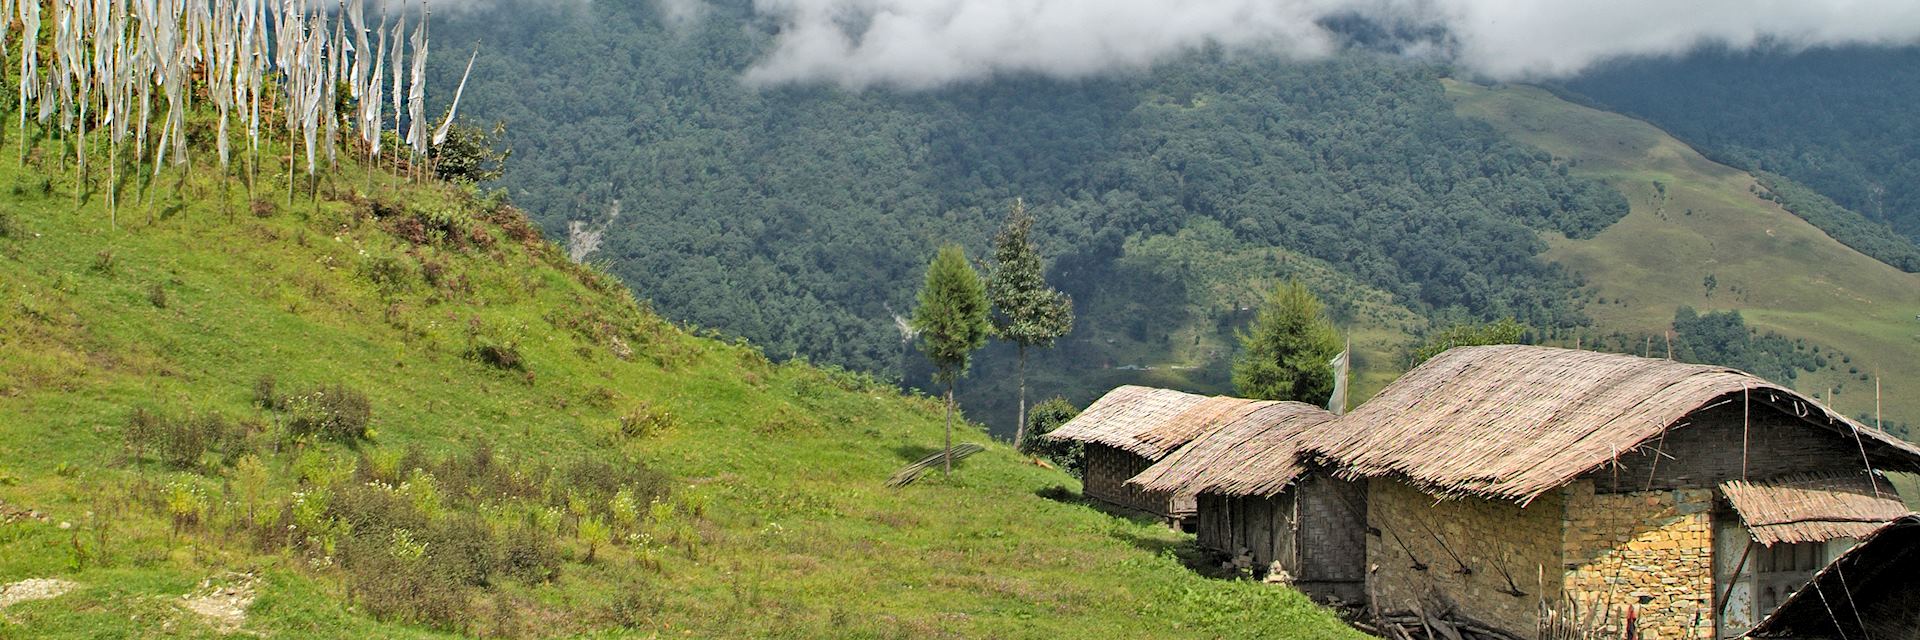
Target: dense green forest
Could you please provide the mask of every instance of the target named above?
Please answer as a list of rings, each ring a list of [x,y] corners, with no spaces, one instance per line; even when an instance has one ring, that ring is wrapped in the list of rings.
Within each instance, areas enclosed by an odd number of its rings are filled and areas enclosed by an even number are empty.
[[[1544,153],[1504,141],[1486,125],[1454,116],[1431,67],[1357,53],[1305,64],[1205,51],[1142,74],[1071,81],[1016,77],[928,92],[849,91],[811,86],[748,88],[738,78],[767,45],[770,27],[741,2],[715,3],[702,21],[675,27],[648,3],[536,3],[508,0],[490,12],[457,12],[435,28],[445,41],[480,40],[484,49],[461,108],[478,119],[505,121],[515,156],[503,186],[554,236],[574,221],[607,227],[592,255],[674,318],[750,338],[778,357],[800,356],[899,377],[907,366],[893,316],[906,313],[923,265],[938,242],[961,242],[977,256],[1015,196],[1024,196],[1037,220],[1036,239],[1052,261],[1051,276],[1083,308],[1081,331],[1098,333],[1128,320],[1084,311],[1106,308],[1099,295],[1133,295],[1107,287],[1129,242],[1174,233],[1203,219],[1239,243],[1277,247],[1329,264],[1430,317],[1489,319],[1510,316],[1543,328],[1583,324],[1577,279],[1535,257],[1545,248],[1538,231],[1588,236],[1625,214],[1625,199],[1595,182],[1571,178]],[[1118,355],[1083,354],[1076,361],[1042,360],[1041,366],[1107,366]],[[1162,343],[1165,332],[1139,331],[1136,342]],[[461,69],[446,61],[435,72],[449,78]],[[986,370],[1009,367],[990,350]],[[1160,298],[1148,306],[1178,306],[1186,300]]]
[[[1847,47],[1804,51],[1782,48],[1743,52],[1709,49],[1684,58],[1627,61],[1567,81],[1564,86],[1609,108],[1648,119],[1719,160],[1743,168],[1780,174],[1811,187],[1848,209],[1890,226],[1909,239],[1920,239],[1920,48]],[[1844,242],[1873,256],[1889,259],[1833,231],[1826,223],[1808,218]],[[1912,272],[1913,266],[1889,260],[1891,264]]]

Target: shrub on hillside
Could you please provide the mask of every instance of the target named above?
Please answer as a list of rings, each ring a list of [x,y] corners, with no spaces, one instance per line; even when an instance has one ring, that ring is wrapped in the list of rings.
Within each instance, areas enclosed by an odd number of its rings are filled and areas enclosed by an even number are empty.
[[[678,423],[676,417],[670,412],[662,408],[658,408],[648,403],[643,402],[620,417],[620,432],[623,437],[639,439],[648,438],[673,429]]]
[[[171,465],[183,469],[199,469],[208,453],[216,455],[220,464],[237,459],[248,451],[250,430],[246,423],[236,423],[217,413],[196,414],[183,417],[166,415],[144,408],[137,408],[129,419],[122,436],[132,458],[136,460],[150,453]]]
[[[348,443],[367,438],[370,434],[371,402],[365,394],[355,389],[338,384],[319,387],[305,393],[279,398],[274,402],[285,415],[288,434],[297,437],[312,437]]]
[[[1059,442],[1048,440],[1043,437],[1079,414],[1080,410],[1063,397],[1054,397],[1036,405],[1029,411],[1025,442],[1018,443],[1019,449],[1023,452],[1044,458],[1051,461],[1075,477],[1082,477],[1084,472],[1084,454],[1082,444],[1075,442]]]
[[[476,341],[469,353],[472,358],[484,364],[501,370],[526,371],[525,363],[516,344],[510,341],[500,341],[484,338]]]
[[[436,176],[445,181],[466,184],[476,184],[498,180],[503,174],[504,163],[511,156],[511,151],[501,147],[505,131],[504,123],[497,124],[490,130],[456,121],[448,129],[448,137],[440,144],[431,148],[431,156]]]
[[[636,459],[617,464],[595,457],[579,459],[562,469],[554,479],[558,483],[550,488],[549,503],[558,507],[568,506],[568,498],[572,497],[587,507],[588,513],[600,516],[609,516],[613,498],[624,489],[630,490],[639,503],[666,498],[671,490],[670,478],[665,474],[655,470]]]
[[[528,523],[510,529],[502,540],[500,570],[501,574],[528,584],[536,584],[548,581],[558,576],[561,562],[560,552],[553,538],[538,526]]]
[[[362,264],[362,272],[381,294],[390,296],[403,293],[410,288],[414,280],[416,269],[412,261],[404,256],[379,255],[368,257]]]

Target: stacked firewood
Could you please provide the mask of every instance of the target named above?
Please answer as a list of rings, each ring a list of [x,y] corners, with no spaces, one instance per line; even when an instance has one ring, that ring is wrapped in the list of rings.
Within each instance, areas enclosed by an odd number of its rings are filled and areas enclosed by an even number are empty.
[[[1376,628],[1366,630],[1389,640],[1525,640],[1520,636],[1500,629],[1455,611],[1450,609],[1436,613],[1405,610],[1383,613],[1378,616]]]

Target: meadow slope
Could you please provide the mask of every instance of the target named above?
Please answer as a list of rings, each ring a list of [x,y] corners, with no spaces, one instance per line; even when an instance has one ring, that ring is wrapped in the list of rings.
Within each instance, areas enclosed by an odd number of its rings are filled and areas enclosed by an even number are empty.
[[[1764,190],[1749,173],[1716,163],[1646,122],[1569,103],[1541,89],[1522,85],[1491,88],[1447,79],[1446,88],[1459,113],[1487,121],[1506,134],[1571,162],[1573,173],[1603,180],[1626,195],[1631,203],[1630,215],[1590,239],[1570,239],[1546,232],[1552,247],[1547,257],[1584,276],[1603,302],[1585,307],[1601,329],[1662,335],[1671,325],[1676,307],[1686,304],[1702,311],[1739,309],[1750,326],[1840,350],[1850,361],[1835,359],[1826,370],[1802,374],[1795,387],[1825,399],[1833,389],[1831,404],[1852,416],[1874,411],[1874,374],[1880,377],[1886,417],[1912,423],[1920,414],[1920,275],[1905,273],[1847,247],[1759,194]]]
[[[993,443],[977,425],[962,424],[956,440],[987,444],[946,480],[935,475],[900,490],[882,486],[889,473],[940,442],[940,406],[854,374],[767,360],[752,346],[693,335],[658,318],[610,276],[571,264],[508,206],[449,185],[411,185],[349,167],[289,201],[270,155],[258,201],[210,169],[125,182],[116,223],[97,189],[75,200],[75,177],[37,154],[25,166],[0,156],[0,412],[0,585],[45,577],[73,582],[71,592],[0,608],[0,637],[432,637],[444,635],[698,637],[1361,637],[1290,589],[1199,576],[1181,563],[1189,540],[1159,525],[1108,515],[1077,501],[1078,482]],[[358,392],[366,396],[368,437],[330,438],[312,411]],[[207,617],[193,608],[226,590],[254,595],[242,619]],[[442,559],[471,571],[439,581]],[[417,592],[381,591],[388,581]]]

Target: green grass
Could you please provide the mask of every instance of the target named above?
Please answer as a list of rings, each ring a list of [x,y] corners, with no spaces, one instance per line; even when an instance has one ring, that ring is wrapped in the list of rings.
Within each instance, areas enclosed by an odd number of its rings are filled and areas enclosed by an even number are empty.
[[[517,241],[512,218],[457,187],[406,185],[347,166],[316,202],[285,203],[285,173],[263,172],[261,197],[279,211],[268,217],[252,216],[241,188],[202,168],[176,189],[172,170],[155,187],[152,221],[129,186],[113,229],[100,193],[76,203],[73,175],[0,157],[0,497],[0,504],[49,515],[0,525],[0,583],[57,576],[83,585],[73,593],[0,611],[0,637],[211,637],[218,633],[179,603],[203,581],[239,572],[259,577],[244,633],[281,637],[425,637],[503,630],[538,636],[737,637],[1361,637],[1289,588],[1202,577],[1182,564],[1191,540],[1155,524],[1112,516],[1070,499],[1078,483],[992,442],[978,426],[964,424],[957,439],[988,444],[946,480],[936,475],[898,491],[882,487],[887,475],[940,442],[940,406],[928,398],[904,396],[861,377],[797,364],[772,365],[751,348],[686,334],[637,305],[610,277],[572,266],[553,245]],[[302,484],[298,470],[316,461],[392,457],[412,446],[441,457],[489,440],[512,465],[529,468],[589,457],[652,468],[670,476],[682,542],[666,545],[667,523],[652,519],[641,526],[653,542],[620,541],[586,563],[584,543],[562,529],[559,578],[534,584],[504,579],[471,592],[471,616],[440,628],[379,618],[346,592],[344,571],[330,555],[297,548],[263,549],[248,541],[234,498],[232,467],[213,462],[194,472],[129,457],[122,432],[136,406],[176,415],[215,413],[268,426],[267,439],[255,446],[271,473],[270,505],[322,487]],[[286,390],[340,382],[372,399],[374,437],[357,446],[273,439],[275,415],[253,404],[253,386],[266,375]],[[454,216],[477,231],[478,243],[411,245],[368,214],[374,202]],[[171,482],[196,487],[210,499],[198,522],[175,536],[161,501]],[[513,343],[525,360],[525,372],[492,367],[468,355],[479,343]],[[617,436],[620,416],[641,407],[673,416],[658,434]],[[493,528],[513,527],[517,511],[481,512]],[[615,336],[633,350],[631,361],[616,356]]]
[[[1739,309],[1750,326],[1840,350],[1854,362],[1834,360],[1827,370],[1802,374],[1794,386],[1825,399],[1829,388],[1839,390],[1830,404],[1850,415],[1874,412],[1874,384],[1859,375],[1880,375],[1885,416],[1912,422],[1920,411],[1920,275],[1905,273],[1845,246],[1758,193],[1760,188],[1751,174],[1713,162],[1646,122],[1565,102],[1538,87],[1510,86],[1492,89],[1448,79],[1447,88],[1461,114],[1482,119],[1509,135],[1571,162],[1572,171],[1606,181],[1630,198],[1630,214],[1588,241],[1551,237],[1548,257],[1585,276],[1604,302],[1586,307],[1600,329],[1661,335],[1670,325],[1676,306],[1689,305],[1701,310]],[[1718,282],[1710,296],[1703,282],[1709,274]]]

